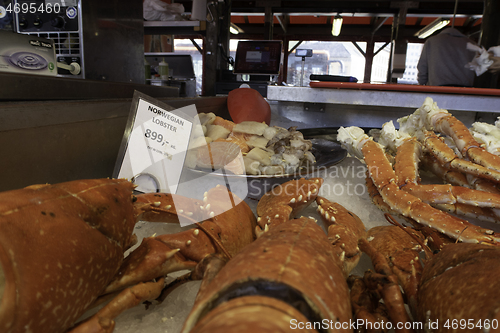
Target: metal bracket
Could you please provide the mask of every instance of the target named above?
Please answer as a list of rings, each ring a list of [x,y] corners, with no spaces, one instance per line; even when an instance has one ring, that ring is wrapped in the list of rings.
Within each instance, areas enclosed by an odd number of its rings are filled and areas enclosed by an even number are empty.
[[[326,108],[326,103],[311,103],[305,102],[303,106],[304,111],[311,112],[325,112]]]

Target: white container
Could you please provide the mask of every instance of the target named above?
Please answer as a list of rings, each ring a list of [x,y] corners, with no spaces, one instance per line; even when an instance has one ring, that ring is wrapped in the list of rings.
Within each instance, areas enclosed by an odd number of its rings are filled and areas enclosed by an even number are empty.
[[[158,74],[159,74],[161,79],[167,80],[169,77],[169,64],[166,62],[165,61],[164,57],[163,59],[159,64],[158,70]]]

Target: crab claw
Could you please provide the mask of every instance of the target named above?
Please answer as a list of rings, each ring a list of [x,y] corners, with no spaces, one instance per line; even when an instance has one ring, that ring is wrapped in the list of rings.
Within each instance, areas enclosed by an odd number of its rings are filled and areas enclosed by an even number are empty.
[[[264,233],[269,231],[269,224],[266,223],[264,226],[264,228],[262,228],[258,225],[256,226],[255,231],[256,237],[258,238]]]

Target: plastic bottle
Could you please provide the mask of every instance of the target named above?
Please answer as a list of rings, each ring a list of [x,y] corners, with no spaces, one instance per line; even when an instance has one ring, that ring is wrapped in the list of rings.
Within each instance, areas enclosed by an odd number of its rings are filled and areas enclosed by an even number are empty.
[[[164,57],[163,59],[159,64],[159,66],[158,71],[162,80],[168,80],[169,76],[169,64],[166,62],[165,61]]]

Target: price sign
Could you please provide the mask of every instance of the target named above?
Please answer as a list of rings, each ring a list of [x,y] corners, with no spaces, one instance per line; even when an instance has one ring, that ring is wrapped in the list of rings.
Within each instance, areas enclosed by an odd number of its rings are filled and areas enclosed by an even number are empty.
[[[193,124],[193,115],[197,114],[196,107],[192,105],[175,110],[170,106],[136,91],[133,99],[131,111],[113,176],[117,178],[126,178],[132,181],[138,186],[136,190],[143,192],[163,192],[176,193],[183,167]]]

